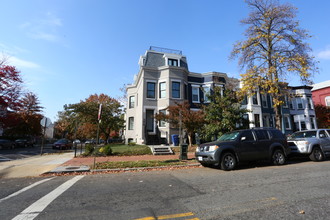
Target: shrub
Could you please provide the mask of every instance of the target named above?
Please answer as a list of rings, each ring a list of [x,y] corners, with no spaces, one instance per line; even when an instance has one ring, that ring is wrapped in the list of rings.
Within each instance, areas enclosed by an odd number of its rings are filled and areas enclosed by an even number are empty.
[[[128,145],[131,146],[135,146],[137,144],[134,142],[129,142]]]
[[[88,145],[85,145],[85,151],[83,155],[86,156],[92,155],[94,151],[94,146],[90,144],[86,144]]]
[[[112,155],[112,150],[110,146],[111,145],[107,145],[105,146],[104,146],[99,149],[99,153],[101,153],[103,155],[108,156]]]

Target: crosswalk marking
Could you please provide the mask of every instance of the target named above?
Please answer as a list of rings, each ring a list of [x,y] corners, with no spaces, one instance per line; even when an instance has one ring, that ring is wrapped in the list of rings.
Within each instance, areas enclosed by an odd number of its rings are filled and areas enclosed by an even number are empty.
[[[61,185],[31,205],[14,218],[12,219],[15,220],[20,220],[27,219],[31,220],[38,216],[47,206],[59,196],[73,185],[78,181],[84,177],[82,174],[81,176],[77,176],[65,182]]]
[[[51,177],[53,178],[44,179],[40,181],[34,183],[14,193],[4,198],[0,199],[0,204],[3,201],[15,196],[19,195],[20,193],[24,193],[23,192],[28,190],[40,184],[50,180],[56,177]]]

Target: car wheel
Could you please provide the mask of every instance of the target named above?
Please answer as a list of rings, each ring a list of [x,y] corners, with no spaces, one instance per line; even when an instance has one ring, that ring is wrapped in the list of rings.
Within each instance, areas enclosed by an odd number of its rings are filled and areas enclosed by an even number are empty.
[[[323,161],[324,159],[324,157],[323,153],[319,147],[314,147],[311,154],[309,155],[311,156],[309,156],[312,161],[318,161],[316,162]]]
[[[284,165],[286,160],[285,157],[285,156],[282,150],[277,149],[277,150],[274,151],[272,155],[272,163],[275,165]]]
[[[221,169],[226,171],[233,170],[236,166],[237,162],[236,157],[231,153],[230,152],[223,154],[223,155],[221,159],[220,167]]]

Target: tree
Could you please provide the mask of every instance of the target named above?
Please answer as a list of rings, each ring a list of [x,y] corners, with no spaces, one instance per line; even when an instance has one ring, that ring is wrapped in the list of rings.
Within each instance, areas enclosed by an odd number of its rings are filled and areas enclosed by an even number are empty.
[[[180,120],[181,122],[182,129],[185,129],[187,133],[188,137],[189,145],[190,147],[192,144],[192,138],[195,132],[199,131],[202,126],[203,126],[204,122],[204,114],[202,110],[194,111],[190,109],[190,104],[186,101],[182,103],[176,103],[176,105],[172,105],[167,107],[166,109],[168,113],[169,114],[156,114],[155,117],[158,121],[163,120],[170,123],[170,126],[177,128],[181,127],[180,126]]]
[[[41,135],[42,129],[40,123],[41,118],[42,120],[42,111],[43,107],[41,106],[37,96],[33,92],[29,92],[24,94],[24,95],[20,100],[20,105],[18,106],[16,111],[12,111],[7,113],[5,120],[6,121],[5,126],[7,128],[5,133],[6,135],[25,136],[34,136]]]
[[[203,129],[203,134],[207,140],[214,139],[220,136],[224,133],[237,129],[242,128],[248,128],[250,122],[244,116],[248,111],[248,110],[241,108],[241,101],[237,93],[228,83],[228,88],[225,89],[222,95],[220,87],[215,87],[213,91],[209,96],[210,103],[204,107],[205,117],[206,122]]]
[[[317,69],[315,59],[309,54],[312,50],[305,40],[311,37],[306,30],[299,27],[299,22],[295,20],[296,14],[296,8],[288,4],[279,4],[279,0],[246,0],[247,5],[252,10],[247,18],[241,21],[242,24],[249,26],[245,33],[246,39],[235,44],[231,54],[231,59],[235,58],[239,55],[239,65],[243,71],[245,68],[245,73],[241,74],[243,86],[242,93],[252,95],[250,91],[257,91],[270,94],[273,100],[274,109],[276,118],[276,127],[280,130],[282,121],[281,118],[281,106],[284,101],[284,96],[286,89],[286,79],[292,75],[298,75],[303,84],[311,84],[310,78]]]
[[[64,105],[64,111],[59,113],[59,119],[57,122],[56,128],[62,132],[63,134],[68,133],[71,138],[76,131],[79,136],[88,138],[95,137],[98,124],[99,122],[100,134],[104,139],[108,139],[111,131],[118,131],[123,127],[124,121],[121,116],[122,112],[120,103],[116,99],[112,98],[107,95],[103,94],[99,95],[95,94],[90,96],[85,100],[75,104]],[[102,104],[102,112],[100,116],[100,122],[98,119],[98,113],[100,104]]]
[[[317,120],[317,124],[319,128],[330,128],[330,108],[329,106],[319,105],[315,105],[315,112]]]
[[[21,94],[21,88],[22,80],[20,74],[20,72],[13,66],[6,65],[6,59],[3,58],[0,62],[0,110],[7,110],[7,108],[14,110],[19,106],[19,98]]]

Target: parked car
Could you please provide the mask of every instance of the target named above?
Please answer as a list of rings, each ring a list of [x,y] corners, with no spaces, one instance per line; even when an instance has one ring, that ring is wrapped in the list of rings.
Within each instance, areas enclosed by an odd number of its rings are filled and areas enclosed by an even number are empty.
[[[270,160],[275,165],[281,165],[285,164],[287,155],[289,154],[290,150],[287,143],[286,137],[279,130],[272,128],[257,128],[253,129],[240,130],[227,133],[223,135],[216,141],[202,144],[198,147],[197,147],[195,155],[197,160],[204,166],[214,165],[224,170],[233,170],[237,166],[239,162],[263,160]]]
[[[66,149],[71,149],[72,147],[72,142],[67,139],[61,139],[59,140],[54,143],[52,148],[55,149],[63,150]]]
[[[4,148],[10,149],[14,149],[15,147],[15,142],[5,139],[0,139],[0,149],[6,149]]]
[[[315,130],[311,130],[299,131],[294,133],[289,137],[288,138],[288,143],[291,150],[292,155],[308,155],[311,160],[314,161],[321,161],[325,159],[330,153],[330,129],[313,129]]]
[[[31,140],[25,139],[17,139],[16,141],[15,139],[16,146],[21,147],[33,147],[33,142]]]
[[[86,139],[85,144],[96,144],[96,140],[92,139],[94,140],[87,140]]]

